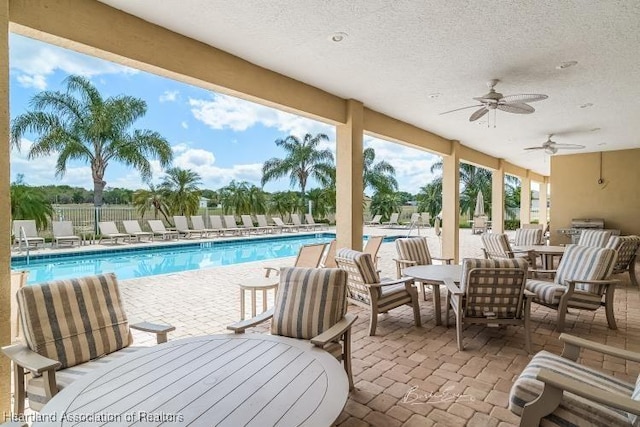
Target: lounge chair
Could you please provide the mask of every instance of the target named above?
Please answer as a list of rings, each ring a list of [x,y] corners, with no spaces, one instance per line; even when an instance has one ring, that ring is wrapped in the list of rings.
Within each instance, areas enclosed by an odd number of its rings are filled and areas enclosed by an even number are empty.
[[[104,221],[98,223],[100,231],[101,236],[98,242],[99,245],[105,238],[109,239],[111,243],[117,244],[119,239],[123,240],[127,239],[130,244],[131,240],[131,235],[126,233],[122,233],[118,230],[116,225],[114,221]]]
[[[365,221],[365,225],[371,226],[380,225],[381,225],[381,223],[382,215],[378,214],[377,214],[369,221]]]
[[[37,231],[36,224],[35,220],[14,220],[13,225],[14,243],[19,245],[21,241],[26,242],[28,246],[32,245],[37,248],[37,244],[42,244],[44,247],[45,239],[38,236]],[[24,230],[24,234],[21,233],[21,230]]]
[[[298,214],[292,213],[291,215],[290,213],[291,221],[294,226],[298,227],[299,231],[301,229],[309,230],[313,228],[306,224],[303,224]]]
[[[337,252],[337,240],[333,239],[329,244],[320,266],[324,268],[337,268],[337,264],[335,259]]]
[[[206,235],[205,231],[200,230],[190,229],[188,223],[186,216],[173,216],[174,222],[176,229],[179,233],[184,234],[185,238],[189,238],[193,235],[198,234],[199,238],[203,238],[203,234]]]
[[[207,237],[208,237],[212,234],[220,235],[221,233],[220,229],[208,228],[205,225],[203,217],[199,215],[195,215],[190,217],[193,227],[194,231],[204,232]]]
[[[246,233],[246,234],[250,234],[250,230],[247,229],[243,227],[240,227],[237,223],[234,215],[224,215],[223,218],[225,226],[225,229],[231,231],[235,234],[239,234],[240,235]]]
[[[238,234],[242,231],[238,228],[234,228],[230,229],[226,227],[223,224],[221,217],[217,215],[213,215],[215,216],[210,216],[210,220],[212,228],[222,236],[226,235],[229,231],[233,236]]]
[[[280,217],[272,217],[272,219],[278,228],[282,231],[286,231],[291,232],[300,230],[299,229],[299,227],[295,225],[289,224],[285,224]]]
[[[308,226],[308,227],[312,227],[313,229],[317,229],[321,230],[325,228],[326,228],[324,224],[318,223],[316,223],[314,219],[312,214],[305,214],[305,220]]]
[[[370,254],[375,266],[377,267],[379,257],[377,255],[385,236],[369,236],[366,241],[363,250],[364,253]]]
[[[153,233],[143,231],[138,221],[136,220],[124,220],[123,225],[126,233],[130,234],[133,237],[135,237],[136,241],[139,242],[141,241],[141,238],[146,237],[148,241],[152,241],[153,237]]]
[[[69,244],[72,246],[76,243],[79,247],[81,243],[81,238],[74,234],[72,221],[53,221],[52,224],[53,240],[53,244],[58,247],[62,244]]]
[[[164,223],[160,220],[147,220],[153,235],[154,240],[156,236],[161,236],[163,240],[168,239],[175,238],[179,238],[179,232],[174,230],[167,230],[164,225]]]
[[[487,232],[488,228],[488,217],[486,216],[476,216],[473,221],[472,230],[472,234],[482,234]]]
[[[254,226],[253,220],[250,215],[241,215],[242,225],[242,227],[246,229],[250,232],[252,231],[256,233],[256,234],[259,232],[264,233],[268,230],[266,228],[258,226],[258,227]]]
[[[296,259],[294,265],[296,267],[315,268],[319,267],[326,247],[326,243],[319,243],[317,244],[311,244],[302,246],[299,251]],[[269,267],[265,267],[265,277],[269,277],[272,272],[279,274],[280,268]]]
[[[269,225],[269,224],[267,220],[266,215],[256,215],[256,218],[258,222],[258,225],[267,231],[267,232],[272,233],[275,231],[281,231],[282,229],[274,225]]]
[[[430,227],[431,225],[430,220],[431,218],[429,213],[427,212],[422,212],[420,215],[420,222],[422,226],[426,227]]]
[[[399,213],[395,212],[391,214],[390,220],[382,223],[382,224],[388,226],[386,227],[390,227],[394,225],[397,226],[399,226],[399,222],[398,221],[399,217]]]

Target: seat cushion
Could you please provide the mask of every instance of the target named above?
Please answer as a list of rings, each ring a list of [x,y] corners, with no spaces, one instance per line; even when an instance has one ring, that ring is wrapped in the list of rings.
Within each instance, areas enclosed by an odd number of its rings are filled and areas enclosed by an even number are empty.
[[[274,312],[271,329],[271,334],[303,339],[310,339],[324,332],[343,318],[346,311],[346,292],[347,272],[339,269],[327,268],[282,268],[280,274],[280,282],[274,307]]]
[[[540,302],[545,304],[554,305],[558,305],[561,297],[564,293],[567,287],[552,282],[537,280],[533,280],[529,279],[526,284],[526,289],[536,294],[534,301]]]
[[[411,295],[408,293],[404,284],[399,284],[397,285],[382,286],[378,302],[378,309],[380,312],[384,312],[398,306],[412,302]],[[393,280],[391,279],[383,279],[382,282]]]
[[[618,255],[614,249],[577,245],[568,245],[559,265],[554,282],[561,285],[566,285],[566,280],[603,280],[610,277]],[[605,285],[599,285],[580,283],[576,283],[575,289],[602,295],[605,289]]]
[[[543,383],[535,378],[541,368],[547,368],[554,372],[561,373],[579,381],[599,389],[630,397],[634,389],[634,385],[604,374],[598,371],[546,351],[541,351],[535,355],[512,386],[509,401],[509,409],[517,415],[521,415],[524,405],[536,399],[542,393]],[[575,426],[579,427],[588,426],[629,426],[629,420],[626,412],[616,410],[564,391],[564,396],[558,408],[541,422],[541,426]]]
[[[103,367],[111,362],[119,359],[124,356],[135,352],[146,347],[134,347],[130,346],[91,361],[84,363],[65,369],[56,372],[56,381],[59,391],[68,386],[85,374]],[[43,376],[31,377],[27,382],[26,387],[30,410],[40,411],[48,401],[45,393],[44,380]]]
[[[606,230],[582,230],[578,241],[578,245],[584,246],[597,247],[602,248],[606,246],[613,232]]]
[[[537,245],[541,243],[542,237],[542,229],[540,228],[528,229],[518,228],[515,233],[514,242],[516,246],[522,246]]]

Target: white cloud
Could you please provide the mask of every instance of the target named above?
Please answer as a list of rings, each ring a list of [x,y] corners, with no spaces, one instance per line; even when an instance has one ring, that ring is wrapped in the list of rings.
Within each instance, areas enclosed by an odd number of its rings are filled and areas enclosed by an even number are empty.
[[[162,102],[172,102],[177,100],[178,99],[179,91],[175,90],[174,91],[170,91],[166,90],[163,94],[159,96],[159,101]]]
[[[120,73],[135,74],[138,70],[92,57],[17,35],[10,34],[10,67],[17,75],[16,80],[25,87],[34,87],[41,90],[47,87],[46,78],[57,70],[61,70],[68,74],[74,74],[89,77],[105,74],[116,74]]]
[[[188,129],[189,127],[188,123],[186,121],[182,121],[181,123],[181,127],[185,129]]]

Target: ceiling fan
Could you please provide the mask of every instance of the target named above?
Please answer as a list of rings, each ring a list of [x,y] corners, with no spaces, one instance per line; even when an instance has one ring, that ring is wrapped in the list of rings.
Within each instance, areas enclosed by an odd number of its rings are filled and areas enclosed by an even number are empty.
[[[552,155],[557,153],[559,149],[571,149],[569,150],[578,149],[584,149],[585,147],[584,145],[572,144],[561,143],[557,143],[551,140],[553,134],[550,134],[547,140],[541,146],[537,146],[525,148],[525,150],[531,151],[536,150],[543,150],[547,154]]]
[[[526,103],[540,101],[548,98],[548,96],[543,94],[520,94],[504,96],[503,94],[495,91],[494,87],[500,81],[497,79],[493,79],[487,82],[489,92],[483,96],[472,98],[480,103],[478,104],[460,108],[440,113],[441,115],[469,108],[481,107],[470,116],[469,121],[475,121],[482,117],[490,111],[498,109],[506,112],[518,114],[531,114],[536,110]]]

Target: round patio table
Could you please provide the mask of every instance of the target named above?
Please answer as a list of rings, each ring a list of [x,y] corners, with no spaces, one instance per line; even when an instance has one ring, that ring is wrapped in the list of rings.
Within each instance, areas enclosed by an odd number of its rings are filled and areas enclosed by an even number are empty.
[[[306,341],[277,336],[257,334],[221,334],[176,340],[129,354],[95,371],[88,373],[57,394],[42,410],[34,426],[160,425],[193,426],[295,426],[329,426],[336,420],[345,405],[348,394],[348,380],[345,371],[335,358],[326,351],[316,348]]]
[[[455,283],[459,283],[462,273],[462,265],[457,265],[442,264],[444,265],[427,265],[407,267],[402,270],[405,276],[413,277],[417,281],[422,283],[423,294],[425,285],[431,285],[433,296],[434,310],[436,325],[441,325],[441,312],[440,291],[439,286],[444,284],[444,280],[448,278],[453,279]]]
[[[542,268],[545,270],[549,270],[553,269],[553,261],[554,257],[562,257],[565,251],[566,247],[564,246],[533,245],[532,245],[525,246],[514,246],[512,251],[520,251],[525,252],[530,251],[534,251],[541,256],[542,264]]]

